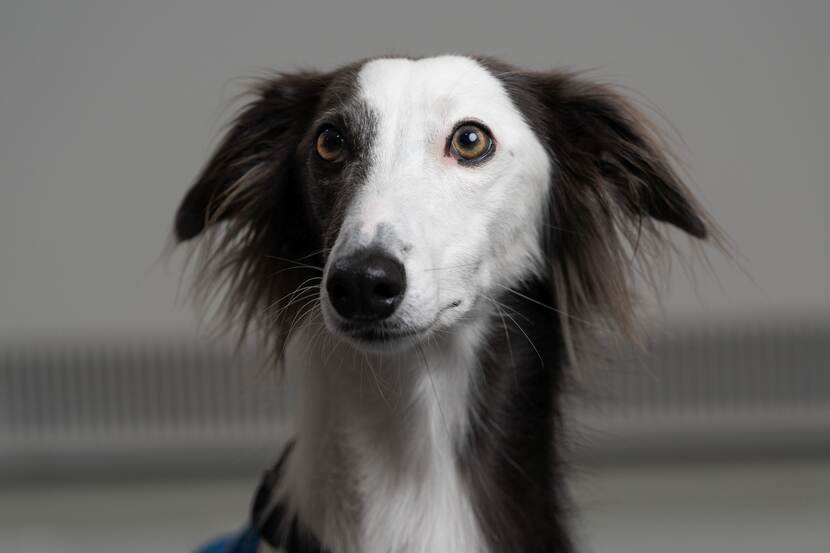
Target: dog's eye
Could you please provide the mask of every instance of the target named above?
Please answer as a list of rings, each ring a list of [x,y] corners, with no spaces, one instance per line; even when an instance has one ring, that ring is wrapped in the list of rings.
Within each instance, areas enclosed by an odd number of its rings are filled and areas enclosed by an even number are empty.
[[[455,157],[461,161],[478,161],[483,159],[489,155],[493,149],[493,141],[488,131],[476,124],[464,124],[457,128],[452,137],[450,145],[450,153]]]
[[[329,162],[333,162],[341,160],[345,153],[345,140],[342,134],[337,129],[332,126],[325,126],[319,133],[316,139],[315,144],[317,154],[324,160]]]

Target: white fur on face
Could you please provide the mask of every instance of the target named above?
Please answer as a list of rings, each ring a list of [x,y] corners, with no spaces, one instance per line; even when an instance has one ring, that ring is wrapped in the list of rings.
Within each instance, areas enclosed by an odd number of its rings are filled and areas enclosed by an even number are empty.
[[[495,295],[501,286],[512,285],[541,269],[540,235],[548,193],[550,164],[548,155],[498,79],[472,58],[445,56],[414,61],[405,59],[378,59],[365,64],[358,75],[359,95],[378,118],[367,178],[349,208],[329,260],[374,243],[397,256],[405,265],[407,284],[405,297],[390,321],[414,329],[430,331],[450,326],[482,300]],[[448,138],[461,121],[478,121],[490,129],[496,144],[494,154],[480,165],[461,165],[445,152]],[[331,322],[332,310],[324,300],[324,316]]]

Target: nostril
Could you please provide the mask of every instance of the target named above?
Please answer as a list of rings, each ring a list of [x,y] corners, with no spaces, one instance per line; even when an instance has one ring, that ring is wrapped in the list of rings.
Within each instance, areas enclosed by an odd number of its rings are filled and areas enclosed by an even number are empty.
[[[326,287],[331,304],[340,315],[348,318],[354,315],[356,308],[355,302],[356,296],[356,292],[352,276],[346,271],[340,269],[336,269],[327,280]]]
[[[382,299],[389,300],[394,299],[400,295],[401,291],[401,287],[397,283],[389,282],[377,283],[372,291],[375,296]]]
[[[345,301],[349,299],[349,291],[347,287],[343,284],[338,282],[333,282],[328,288],[329,295],[336,301]]]

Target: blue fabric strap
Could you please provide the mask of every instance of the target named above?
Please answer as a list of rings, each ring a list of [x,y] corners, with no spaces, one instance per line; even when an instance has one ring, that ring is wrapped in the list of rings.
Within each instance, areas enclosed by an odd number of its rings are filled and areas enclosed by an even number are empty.
[[[258,534],[254,528],[248,528],[234,535],[222,537],[210,542],[195,552],[197,553],[257,553],[259,547],[260,541]]]

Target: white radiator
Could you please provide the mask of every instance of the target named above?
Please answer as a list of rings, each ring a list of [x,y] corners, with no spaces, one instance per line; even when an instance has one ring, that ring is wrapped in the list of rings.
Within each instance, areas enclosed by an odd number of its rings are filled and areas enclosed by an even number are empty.
[[[259,470],[273,459],[285,436],[282,425],[284,397],[274,372],[259,366],[252,355],[236,353],[224,343],[146,336],[121,341],[33,341],[0,344],[0,479],[110,477],[137,475],[174,476]],[[619,462],[629,459],[658,458],[696,459],[731,455],[784,456],[824,455],[830,452],[830,319],[796,323],[690,324],[665,329],[655,336],[647,353],[620,351],[609,353],[609,362],[581,368],[573,383],[566,410],[572,455],[585,460]]]

